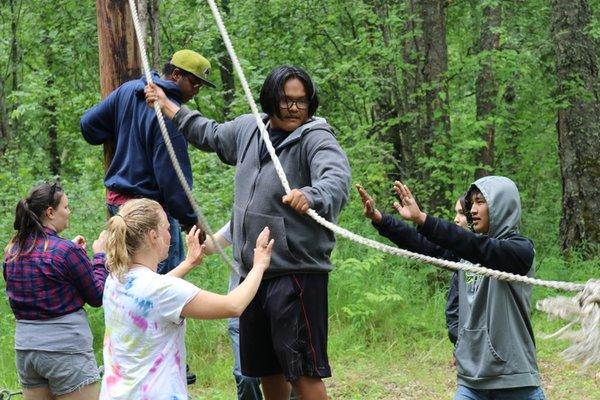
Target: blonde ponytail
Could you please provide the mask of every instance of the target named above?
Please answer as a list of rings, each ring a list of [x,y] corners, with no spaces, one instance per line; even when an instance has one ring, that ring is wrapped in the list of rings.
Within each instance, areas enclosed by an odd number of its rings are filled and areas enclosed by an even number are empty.
[[[117,214],[110,218],[107,228],[108,234],[106,247],[107,251],[107,268],[110,273],[119,280],[122,281],[124,276],[131,266],[131,257],[145,245],[146,235],[150,230],[157,230],[160,222],[160,212],[162,209],[159,203],[155,201],[147,199],[135,199],[129,201],[122,206]]]

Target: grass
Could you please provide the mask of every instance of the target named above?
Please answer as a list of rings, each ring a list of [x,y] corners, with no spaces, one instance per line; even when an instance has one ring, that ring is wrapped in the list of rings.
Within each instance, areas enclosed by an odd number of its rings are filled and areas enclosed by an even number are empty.
[[[360,304],[361,298],[354,295],[355,303],[348,302],[344,288],[352,287],[353,267],[333,272],[331,279],[330,329],[329,346],[333,377],[325,381],[331,399],[451,399],[455,389],[455,370],[450,364],[451,346],[445,336],[443,324],[443,290],[438,291],[442,295],[430,296],[424,280],[427,275],[417,270],[404,269],[404,274],[398,274],[399,268],[373,269],[369,273],[373,275],[372,282],[363,282],[364,289],[367,293],[395,274],[412,283],[406,286],[398,285],[401,292],[408,291],[397,303],[406,303],[407,293],[413,294],[408,305],[375,309],[368,319],[359,314],[351,317],[340,309]],[[190,398],[195,399],[235,399],[235,386],[231,372],[230,346],[227,334],[226,321],[201,321],[189,320],[187,328],[188,363],[198,377],[197,383],[190,387]],[[597,366],[583,373],[577,365],[563,362],[558,353],[567,345],[559,341],[538,339],[538,354],[544,389],[549,399],[600,399],[600,370]],[[4,344],[0,349],[0,388],[16,389],[18,385],[14,364],[12,345],[14,321],[4,294],[0,300],[0,339]],[[217,266],[218,262],[211,260],[206,267],[193,273],[191,280],[200,285],[221,292],[225,290],[227,271]],[[101,364],[102,313],[100,309],[89,309],[89,315],[94,334],[98,360]],[[556,321],[547,321],[544,315],[534,312],[534,324],[537,333],[553,331],[561,325]],[[546,295],[545,290],[535,289],[536,299]],[[384,256],[380,261],[388,267],[391,260]],[[577,274],[585,274],[588,267],[584,267]]]
[[[450,365],[451,346],[446,337],[443,312],[448,274],[432,267],[363,249],[345,240],[340,240],[334,253],[335,269],[330,278],[329,297],[329,355],[334,377],[325,380],[331,399],[451,399],[455,389],[455,369]],[[190,367],[199,379],[190,388],[191,399],[235,399],[235,385],[231,371],[232,363],[226,321],[190,321],[187,326],[186,342]],[[547,399],[600,399],[600,366],[581,372],[578,366],[561,360],[559,353],[568,344],[555,340],[541,340],[539,333],[552,332],[563,325],[557,321],[548,321],[545,316],[536,311],[532,318],[537,335],[539,364]],[[555,246],[546,246],[537,256],[538,276],[543,279],[581,281],[598,276],[600,257],[586,262],[574,256],[569,260],[564,259]],[[80,232],[91,240],[104,222],[102,188],[80,183],[71,199],[77,208],[72,219],[72,228],[63,236],[70,237]],[[0,288],[0,388],[18,389],[13,350],[14,318],[8,305],[4,287]],[[222,293],[226,291],[228,272],[219,259],[214,257],[190,275],[190,280],[202,288]],[[359,216],[361,211],[353,199],[343,214],[340,225],[358,233],[377,238],[377,234]],[[88,313],[93,332],[97,361],[102,364],[101,346],[103,331],[103,310],[89,308]],[[0,221],[0,241],[5,244],[11,231],[12,211],[7,209]],[[224,205],[215,201],[204,201],[208,215],[221,215]],[[534,301],[561,292],[537,287],[534,291]],[[25,188],[16,188],[15,193],[27,192]],[[6,204],[14,204],[17,200],[12,199]]]

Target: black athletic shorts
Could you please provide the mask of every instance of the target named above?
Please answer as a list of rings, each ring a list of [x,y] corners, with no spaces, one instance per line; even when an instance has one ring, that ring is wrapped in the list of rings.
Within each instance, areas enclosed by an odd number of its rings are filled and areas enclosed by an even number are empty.
[[[243,375],[255,377],[283,374],[288,381],[294,381],[303,376],[319,378],[331,377],[331,373],[327,353],[328,307],[328,274],[324,273],[287,275],[262,281],[255,297],[240,318],[240,345],[241,367]]]

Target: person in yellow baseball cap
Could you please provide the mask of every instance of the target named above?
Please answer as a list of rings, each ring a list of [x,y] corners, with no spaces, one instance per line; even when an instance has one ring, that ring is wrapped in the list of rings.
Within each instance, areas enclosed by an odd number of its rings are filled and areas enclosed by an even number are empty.
[[[165,79],[174,81],[181,91],[181,98],[184,103],[192,99],[198,92],[201,87],[204,85],[215,89],[216,85],[207,79],[210,72],[211,66],[210,62],[204,57],[195,51],[184,49],[174,53],[170,61],[166,63],[163,69],[163,75]]]
[[[187,231],[197,223],[197,217],[178,180],[174,179],[175,171],[164,145],[163,139],[154,111],[146,106],[144,95],[144,88],[148,82],[144,76],[128,81],[115,90],[101,102],[86,112],[81,119],[80,125],[84,139],[93,146],[112,141],[117,148],[105,176],[104,183],[107,190],[106,202],[109,213],[113,215],[130,199],[143,197],[158,201],[165,209],[169,222],[171,239],[168,258],[158,265],[158,273],[165,274],[182,262],[185,254],[181,234],[181,228]],[[152,71],[153,82],[164,90],[169,99],[181,105],[191,100],[202,86],[216,87],[208,78],[211,66],[209,61],[197,52],[190,50],[178,50],[164,65],[162,78],[156,71]],[[187,181],[191,186],[193,178],[186,140],[173,124],[167,122],[167,128],[176,156]],[[195,375],[189,372],[188,383],[195,381]]]

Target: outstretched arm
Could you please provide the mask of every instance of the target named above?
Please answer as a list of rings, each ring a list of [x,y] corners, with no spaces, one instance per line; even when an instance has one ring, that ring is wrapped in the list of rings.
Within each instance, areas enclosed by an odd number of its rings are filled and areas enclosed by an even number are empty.
[[[161,88],[156,85],[150,84],[145,88],[147,104],[153,107],[155,102],[158,102],[166,117],[172,119],[176,129],[183,133],[186,140],[195,147],[208,152],[215,152],[223,162],[231,165],[235,165],[237,160],[237,137],[236,132],[237,120],[221,123],[203,116],[197,111],[192,111],[188,108],[184,106],[180,107],[169,99]]]
[[[205,253],[205,246],[200,244],[199,237],[202,231],[195,226],[192,227],[187,235],[187,243],[188,251],[185,259],[175,268],[167,273],[167,275],[171,275],[177,277],[182,278],[193,269],[202,262],[203,257]]]
[[[456,261],[459,259],[453,253],[429,241],[414,228],[390,215],[381,213],[377,208],[374,200],[362,186],[357,184],[356,186],[363,203],[363,210],[365,217],[371,219],[373,227],[377,229],[380,235],[385,237],[392,241],[400,248],[434,257]]]
[[[421,211],[408,187],[397,181],[394,186],[402,203],[394,203],[394,207],[403,218],[415,222],[419,227],[419,232],[432,242],[444,248],[453,252],[458,256],[473,263],[478,263],[490,268],[523,275],[527,274],[533,264],[534,252],[533,244],[527,239],[519,236],[509,239],[497,239],[484,234],[477,234],[438,218],[428,215]]]
[[[246,278],[238,287],[226,295],[221,295],[205,291],[200,292],[182,309],[181,316],[198,319],[213,319],[239,317],[254,297],[257,291],[263,276],[264,272],[269,266],[274,240],[269,240],[269,229],[265,227],[258,237],[256,243],[253,266]]]

